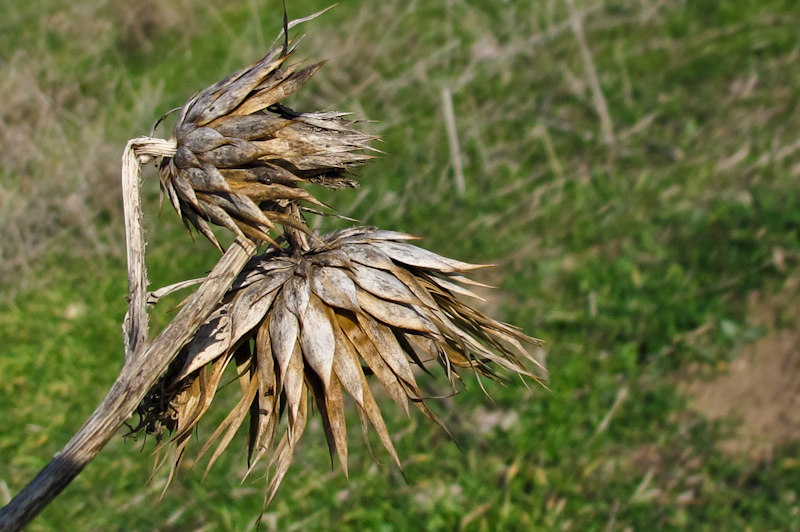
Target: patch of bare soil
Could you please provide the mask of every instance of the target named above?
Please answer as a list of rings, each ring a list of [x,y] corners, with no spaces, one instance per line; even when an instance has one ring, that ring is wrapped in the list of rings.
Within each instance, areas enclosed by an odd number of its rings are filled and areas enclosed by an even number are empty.
[[[720,449],[735,455],[747,454],[751,459],[770,460],[774,446],[800,438],[800,325],[798,321],[800,302],[797,292],[797,280],[793,280],[778,296],[768,297],[755,293],[750,296],[749,312],[752,323],[766,327],[767,334],[753,344],[746,347],[727,369],[710,380],[696,380],[686,385],[685,390],[691,397],[690,407],[706,416],[709,420],[735,419],[741,421],[735,438],[720,442]]]

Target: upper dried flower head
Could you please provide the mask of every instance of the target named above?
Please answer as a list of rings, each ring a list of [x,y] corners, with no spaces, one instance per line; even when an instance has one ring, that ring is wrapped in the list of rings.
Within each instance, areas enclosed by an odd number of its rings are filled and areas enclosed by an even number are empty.
[[[235,363],[243,398],[209,440],[201,454],[217,437],[223,437],[209,465],[215,461],[249,414],[249,453],[252,465],[268,451],[275,468],[270,490],[273,495],[290,464],[295,446],[307,424],[309,394],[317,404],[332,455],[337,453],[346,472],[347,452],[343,391],[354,397],[365,432],[369,422],[398,466],[399,461],[366,376],[371,372],[390,396],[408,412],[409,402],[438,422],[425,403],[411,366],[425,367],[428,362],[439,363],[452,383],[463,370],[495,377],[495,367],[537,379],[522,361],[537,362],[522,345],[539,343],[512,326],[492,319],[458,299],[457,295],[481,299],[464,285],[479,284],[462,275],[481,266],[449,259],[408,243],[414,237],[401,233],[358,227],[324,235],[300,255],[275,247],[252,259],[225,297],[138,410],[142,419],[139,429],[154,432],[173,431],[179,459],[192,434],[194,426],[210,406],[226,366]],[[283,413],[288,419],[286,430],[273,452],[273,442]]]
[[[296,64],[285,65],[292,54],[285,46],[274,50],[261,60],[198,93],[183,106],[174,129],[177,151],[174,157],[163,159],[160,168],[162,187],[179,215],[219,247],[207,222],[227,227],[238,235],[268,241],[276,223],[302,231],[309,231],[300,217],[290,214],[290,206],[300,201],[321,205],[310,193],[298,187],[298,183],[311,182],[334,188],[352,187],[357,185],[349,176],[349,170],[372,157],[364,153],[375,138],[353,128],[353,123],[341,112],[298,113],[279,103],[304,85],[323,63],[301,68]]]

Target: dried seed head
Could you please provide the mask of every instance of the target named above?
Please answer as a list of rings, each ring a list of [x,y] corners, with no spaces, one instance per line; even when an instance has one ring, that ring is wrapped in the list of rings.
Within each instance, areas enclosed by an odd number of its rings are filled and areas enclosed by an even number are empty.
[[[220,247],[208,224],[212,223],[226,227],[241,236],[271,241],[269,234],[277,222],[307,232],[305,224],[296,216],[286,219],[287,206],[301,201],[322,205],[313,195],[297,187],[298,183],[311,182],[331,188],[355,187],[357,183],[349,177],[349,170],[371,158],[365,151],[375,151],[368,144],[376,138],[353,129],[353,123],[341,112],[299,113],[279,103],[303,86],[320,67],[322,62],[299,70],[299,64],[284,66],[292,52],[279,47],[258,62],[207,88],[190,99],[181,110],[173,132],[179,149],[174,157],[163,159],[160,168],[162,188],[186,225],[190,224]]]
[[[495,367],[539,380],[524,364],[525,359],[541,367],[522,345],[539,343],[515,328],[492,319],[457,299],[456,294],[478,298],[464,284],[477,284],[461,274],[482,267],[446,258],[408,243],[415,238],[402,233],[359,227],[323,235],[302,254],[286,254],[286,250],[274,247],[251,260],[217,308],[139,409],[142,420],[139,429],[154,432],[171,431],[180,458],[196,424],[209,407],[226,366],[235,361],[241,385],[242,399],[205,445],[204,452],[215,439],[222,437],[208,467],[218,458],[249,414],[249,455],[251,467],[266,453],[275,469],[269,489],[271,499],[291,463],[293,451],[307,423],[309,391],[318,406],[332,456],[337,453],[346,472],[347,454],[343,390],[355,399],[364,429],[371,424],[395,462],[401,465],[365,374],[365,367],[406,412],[410,402],[435,421],[439,421],[427,407],[411,366],[436,360],[453,384],[462,369],[493,377]],[[283,411],[288,419],[287,428],[275,449],[273,443]]]

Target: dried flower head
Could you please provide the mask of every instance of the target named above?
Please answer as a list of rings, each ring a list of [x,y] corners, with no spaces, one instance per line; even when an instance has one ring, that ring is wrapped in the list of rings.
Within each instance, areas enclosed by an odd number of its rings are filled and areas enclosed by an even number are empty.
[[[433,420],[439,422],[426,405],[411,365],[425,369],[426,362],[435,361],[443,367],[452,384],[462,369],[493,377],[498,367],[539,380],[522,362],[526,359],[538,365],[521,343],[539,343],[512,326],[492,319],[457,299],[456,295],[482,299],[464,285],[480,285],[462,274],[483,267],[450,259],[410,244],[411,235],[372,228],[358,227],[326,234],[300,255],[275,247],[252,259],[226,296],[139,409],[142,421],[138,429],[159,433],[170,430],[177,450],[176,467],[194,427],[211,403],[227,364],[235,363],[243,398],[206,443],[201,455],[218,437],[223,436],[209,463],[209,469],[249,415],[249,455],[251,467],[267,452],[275,469],[269,489],[271,498],[286,472],[307,421],[309,392],[319,408],[331,454],[337,453],[345,472],[348,465],[343,390],[355,399],[365,434],[369,422],[399,467],[400,463],[366,376],[371,373],[407,413],[410,402]],[[283,412],[288,416],[286,430],[273,452],[273,444]]]
[[[372,157],[363,152],[371,149],[369,144],[375,137],[356,130],[342,112],[299,113],[279,103],[304,85],[323,63],[300,69],[298,64],[284,66],[292,54],[287,45],[271,52],[260,61],[207,88],[194,96],[183,107],[173,130],[178,149],[173,157],[163,158],[160,168],[162,188],[186,225],[191,224],[218,247],[218,243],[209,226],[209,222],[228,228],[238,235],[273,242],[270,233],[276,223],[307,232],[306,225],[287,212],[299,201],[323,206],[312,194],[298,187],[298,183],[309,182],[332,188],[354,187],[358,184],[349,177],[349,170]]]

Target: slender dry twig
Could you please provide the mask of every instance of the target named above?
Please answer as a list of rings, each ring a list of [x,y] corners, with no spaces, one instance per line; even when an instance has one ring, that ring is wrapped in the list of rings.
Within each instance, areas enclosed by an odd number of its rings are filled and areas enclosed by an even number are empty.
[[[173,157],[177,147],[175,141],[146,137],[140,137],[129,141],[124,151],[122,161],[122,192],[127,251],[129,294],[129,309],[125,317],[123,327],[126,361],[130,359],[140,346],[144,345],[148,337],[147,292],[148,281],[145,260],[145,241],[141,223],[142,213],[140,194],[140,164],[144,164],[157,157]]]
[[[457,194],[462,197],[466,190],[466,186],[463,165],[456,124],[452,98],[452,93],[450,89],[446,87],[442,89],[443,112],[447,133],[449,146]]]
[[[603,93],[599,80],[595,63],[587,42],[583,25],[583,14],[577,11],[575,5],[574,0],[565,0],[570,12],[570,20],[573,32],[577,40],[581,54],[586,77],[592,92],[595,109],[600,119],[600,123],[603,136],[603,141],[613,150],[616,144],[612,121],[610,115],[607,102]]]

